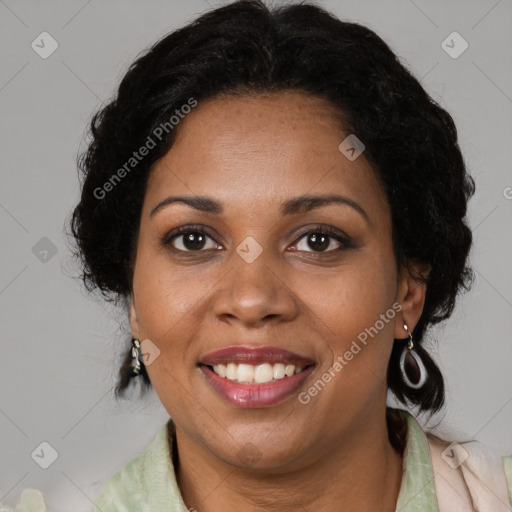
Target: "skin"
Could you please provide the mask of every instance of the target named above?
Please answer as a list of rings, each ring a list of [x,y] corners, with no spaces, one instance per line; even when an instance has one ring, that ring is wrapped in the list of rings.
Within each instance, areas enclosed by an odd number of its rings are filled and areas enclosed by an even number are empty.
[[[138,340],[151,339],[161,353],[147,369],[155,391],[176,425],[179,460],[176,478],[186,505],[202,512],[327,510],[394,511],[401,482],[402,458],[389,444],[386,422],[386,371],[394,338],[405,338],[404,320],[412,333],[424,307],[425,287],[404,271],[398,273],[392,245],[391,212],[384,192],[364,155],[351,162],[337,149],[346,136],[326,101],[291,91],[265,96],[218,97],[200,104],[180,122],[174,147],[152,168],[143,206],[133,279],[130,313],[132,333]],[[222,347],[273,345],[315,359],[316,369],[298,392],[306,390],[346,352],[359,335],[397,302],[404,308],[305,406],[293,396],[274,406],[254,409],[238,408],[226,402],[211,387],[196,363],[205,355]],[[310,211],[281,216],[280,202],[305,194],[339,194],[359,204],[369,219],[350,206],[332,203]],[[150,217],[154,207],[170,195],[208,196],[223,204],[223,214],[201,212],[184,203],[171,203]],[[165,248],[161,240],[175,228],[200,223],[209,234],[202,248],[186,250],[183,233]],[[304,232],[329,225],[352,239],[349,248],[331,238],[324,248],[309,244]],[[248,237],[254,238],[264,251],[249,264],[235,250]],[[254,454],[252,461],[243,455]]]

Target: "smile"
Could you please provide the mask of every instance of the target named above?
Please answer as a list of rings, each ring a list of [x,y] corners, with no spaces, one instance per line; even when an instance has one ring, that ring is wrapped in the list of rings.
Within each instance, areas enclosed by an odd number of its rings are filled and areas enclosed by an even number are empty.
[[[269,381],[260,383],[254,382],[239,382],[237,378],[232,380],[227,377],[222,377],[214,371],[213,367],[202,364],[198,366],[209,384],[216,394],[228,403],[237,407],[246,408],[265,408],[274,406],[297,394],[306,379],[311,375],[315,368],[314,364],[304,368],[293,368],[293,373],[291,373],[293,365],[288,365],[288,371],[292,375],[286,375],[286,366],[284,377],[272,377]],[[253,374],[258,370],[253,370],[252,365],[227,365],[225,370],[233,372],[233,366],[237,372],[242,368],[242,372],[246,371],[243,366],[250,366]],[[265,363],[254,368],[262,367],[269,367],[259,371],[270,377],[270,370],[274,372],[274,366]],[[282,374],[282,370],[278,365],[278,375]]]
[[[234,382],[250,384],[258,384],[267,383],[293,376],[302,372],[304,367],[291,364],[275,363],[265,363],[257,365],[253,365],[244,363],[228,363],[227,365],[223,364],[217,364],[210,368],[219,376]]]

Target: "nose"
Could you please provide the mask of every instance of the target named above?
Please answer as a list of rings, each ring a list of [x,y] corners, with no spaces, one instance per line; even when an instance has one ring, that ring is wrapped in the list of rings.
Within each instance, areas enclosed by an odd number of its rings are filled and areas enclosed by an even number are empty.
[[[286,276],[268,252],[264,250],[255,260],[249,263],[235,251],[227,263],[229,270],[219,284],[213,298],[213,311],[217,318],[225,322],[242,324],[246,327],[260,327],[272,322],[276,323],[289,321],[297,317],[299,301],[294,298],[293,292],[286,280]]]

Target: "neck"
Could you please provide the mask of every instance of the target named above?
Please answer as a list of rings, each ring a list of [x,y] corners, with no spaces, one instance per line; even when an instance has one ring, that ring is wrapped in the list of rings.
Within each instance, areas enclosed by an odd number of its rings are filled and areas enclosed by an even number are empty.
[[[179,451],[179,462],[175,470],[179,489],[188,508],[203,512],[262,511],[295,511],[302,508],[309,510],[357,510],[361,512],[385,511],[395,511],[402,475],[402,459],[400,454],[394,450],[389,441],[385,413],[373,418],[366,418],[341,442],[322,453],[317,453],[315,458],[299,469],[286,472],[282,466],[279,470],[250,470],[237,468],[222,461],[177,429],[176,438]]]

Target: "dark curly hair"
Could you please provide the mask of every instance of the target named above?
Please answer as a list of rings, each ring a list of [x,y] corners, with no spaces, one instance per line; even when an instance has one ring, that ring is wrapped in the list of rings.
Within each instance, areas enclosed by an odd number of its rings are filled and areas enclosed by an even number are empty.
[[[80,258],[83,270],[82,278],[88,290],[99,290],[106,300],[126,299],[131,291],[134,258],[145,188],[152,165],[171,149],[176,131],[168,128],[145,158],[138,161],[123,179],[112,181],[114,175],[148,139],[153,132],[192,99],[199,102],[220,94],[256,94],[294,90],[328,100],[346,128],[365,143],[365,153],[386,191],[392,214],[394,249],[398,268],[409,268],[412,261],[421,262],[431,270],[428,275],[417,276],[427,284],[426,299],[422,315],[414,331],[416,346],[430,375],[427,385],[418,390],[407,388],[400,377],[398,360],[402,344],[395,343],[388,367],[388,387],[402,403],[418,406],[420,411],[438,411],[445,400],[442,374],[421,343],[427,327],[450,317],[459,292],[470,287],[473,275],[466,263],[472,240],[471,232],[465,222],[467,201],[474,192],[474,182],[466,171],[452,117],[432,99],[382,39],[363,25],[341,21],[318,6],[303,3],[270,9],[260,0],[241,0],[210,11],[158,41],[132,64],[122,80],[115,98],[93,115],[90,125],[92,139],[78,160],[82,184],[81,198],[72,215],[71,224],[75,253]],[[130,353],[127,348],[115,394],[122,394],[129,384]],[[144,388],[151,388],[147,372],[142,368]]]

